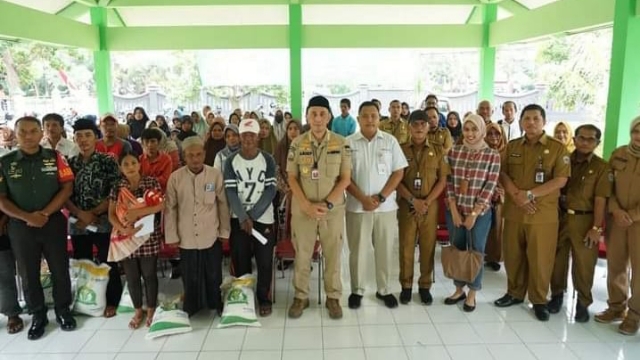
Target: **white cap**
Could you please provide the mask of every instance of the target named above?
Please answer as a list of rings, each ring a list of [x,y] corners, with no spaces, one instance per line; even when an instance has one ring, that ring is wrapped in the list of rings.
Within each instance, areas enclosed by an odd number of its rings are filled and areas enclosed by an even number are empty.
[[[239,129],[239,134],[242,134],[246,132],[251,132],[257,134],[259,134],[260,129],[260,125],[258,121],[259,120],[251,119],[244,119],[240,122]]]

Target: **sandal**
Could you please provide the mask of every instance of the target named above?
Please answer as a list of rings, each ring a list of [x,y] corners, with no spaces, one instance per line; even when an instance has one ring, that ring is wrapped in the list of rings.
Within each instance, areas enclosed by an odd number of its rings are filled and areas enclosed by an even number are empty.
[[[155,312],[155,308],[151,309],[149,309],[147,310],[147,314],[146,327],[150,327],[152,324]]]
[[[115,316],[116,314],[116,307],[111,305],[105,308],[104,315],[105,318],[111,318]]]
[[[18,316],[13,316],[8,318],[7,324],[6,326],[8,335],[9,334],[15,334],[23,330],[24,328],[24,323],[22,319]]]
[[[272,305],[270,302],[266,302],[264,303],[259,305],[259,313],[261,317],[266,317],[271,315],[272,313]]]
[[[138,314],[134,315],[131,319],[129,323],[129,327],[130,329],[135,330],[139,328],[142,322],[143,318],[143,314],[141,312]]]

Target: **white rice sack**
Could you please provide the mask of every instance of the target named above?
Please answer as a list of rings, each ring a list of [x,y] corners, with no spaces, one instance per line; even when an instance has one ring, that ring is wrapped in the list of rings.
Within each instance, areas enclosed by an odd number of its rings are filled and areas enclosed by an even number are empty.
[[[120,301],[116,310],[116,314],[126,314],[135,312],[135,308],[130,295],[128,288],[128,284],[126,282],[123,287],[123,292]],[[145,291],[142,291],[142,310],[146,310],[146,298]],[[143,284],[142,282],[144,290],[144,281]]]
[[[77,280],[76,300],[73,308],[76,313],[97,317],[103,316],[106,305],[106,292],[109,279],[109,273],[110,267],[106,264],[97,265],[93,262],[89,260],[78,260],[72,259],[71,264],[72,278]]]
[[[180,305],[180,295],[172,301],[166,302],[161,302],[161,305],[157,308],[148,332],[145,337],[148,340],[164,336],[186,333],[192,331],[189,318],[187,313],[179,309]]]
[[[224,308],[218,328],[237,326],[260,327],[261,325],[257,319],[255,305],[254,287],[256,280],[255,275],[247,274],[239,278],[231,277],[226,278],[221,287],[224,293]]]

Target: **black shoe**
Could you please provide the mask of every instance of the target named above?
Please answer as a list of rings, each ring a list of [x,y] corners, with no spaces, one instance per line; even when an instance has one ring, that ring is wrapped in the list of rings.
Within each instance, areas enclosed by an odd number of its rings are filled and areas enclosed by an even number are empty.
[[[383,300],[384,303],[387,308],[394,308],[398,306],[398,302],[396,298],[392,294],[382,295],[377,292],[376,293],[376,298]]]
[[[446,305],[454,305],[461,301],[465,300],[466,298],[466,294],[463,292],[461,295],[456,298],[449,297],[445,298],[444,303]]]
[[[351,294],[348,299],[348,307],[351,309],[356,309],[360,308],[362,299],[362,296],[360,295],[355,294]]]
[[[28,331],[28,340],[36,340],[40,338],[44,335],[46,327],[49,322],[47,317],[45,313],[45,315],[34,315],[32,319],[32,323],[30,328]]]
[[[508,294],[507,294],[502,297],[494,302],[494,305],[498,307],[511,307],[509,306],[520,304],[524,302],[523,300],[519,299],[517,299]]]
[[[56,315],[56,322],[60,325],[60,329],[63,331],[71,331],[76,329],[77,325],[76,321],[69,311],[65,313],[58,315]]]
[[[400,303],[404,304],[408,304],[411,300],[412,296],[412,289],[410,288],[403,288],[401,291],[399,298],[400,298]]]
[[[469,312],[469,313],[474,311],[476,307],[476,303],[474,299],[474,305],[469,305],[465,302],[463,305],[463,311],[465,312]]]
[[[581,305],[579,301],[578,301],[576,305],[576,312],[574,318],[576,322],[581,323],[585,323],[589,321],[590,317],[588,310],[588,308]]]
[[[539,321],[548,321],[550,316],[549,311],[546,304],[535,304],[537,305],[533,305],[534,312],[536,317]]]
[[[491,269],[492,271],[497,272],[501,269],[501,265],[497,262],[487,262],[486,261],[485,266]]]
[[[422,303],[427,305],[431,305],[433,301],[433,298],[431,294],[430,295],[430,290],[425,288],[419,288],[419,292],[420,298]]]
[[[563,295],[561,294],[559,295],[552,295],[551,300],[547,303],[547,307],[550,314],[555,314],[559,313],[563,304]]]

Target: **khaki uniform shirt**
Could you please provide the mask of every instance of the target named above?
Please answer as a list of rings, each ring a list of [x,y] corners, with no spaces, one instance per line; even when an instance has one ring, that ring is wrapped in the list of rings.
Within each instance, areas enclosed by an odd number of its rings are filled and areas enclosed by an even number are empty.
[[[291,143],[287,160],[286,172],[295,175],[307,199],[312,202],[323,202],[330,193],[339,179],[342,172],[351,169],[351,154],[349,146],[345,138],[328,130],[322,141],[318,143],[310,131],[298,137]],[[298,201],[294,196],[292,203],[292,213],[301,212]],[[343,198],[334,204],[334,210],[344,208],[345,202]],[[319,178],[313,179],[312,174],[315,162],[317,166]]]
[[[640,221],[640,189],[639,185],[640,173],[640,159],[630,154],[627,150],[627,146],[622,146],[614,151],[610,159],[610,166],[612,170],[614,179],[614,189],[609,201],[609,211],[612,212],[615,210],[620,209],[627,211],[634,222]]]
[[[394,122],[388,118],[380,121],[379,125],[379,129],[394,136],[398,141],[401,146],[409,141],[410,134],[408,122],[402,119],[399,119],[398,122]]]
[[[426,140],[422,145],[417,145],[410,141],[401,147],[404,154],[408,162],[408,166],[405,170],[402,183],[416,199],[425,199],[438,181],[440,179],[450,174],[450,168],[445,159],[447,155],[442,146],[435,145]],[[420,179],[421,187],[418,189],[415,183],[416,179]],[[407,201],[403,202],[408,205]]]
[[[608,164],[601,158],[592,154],[585,160],[579,163],[576,159],[575,151],[571,156],[571,177],[562,191],[564,195],[564,201],[562,201],[561,206],[565,210],[594,211],[595,197],[609,198],[611,194],[613,179],[610,172]]]
[[[557,140],[544,133],[536,143],[529,143],[525,137],[514,140],[507,145],[506,154],[502,157],[501,172],[509,176],[517,188],[524,191],[532,189],[540,185],[535,182],[536,170],[540,161],[544,172],[544,179],[545,183],[555,178],[571,176],[571,160],[565,146]],[[527,214],[515,204],[509,195],[506,199],[503,212],[504,219],[525,224],[537,224],[558,222],[558,202],[560,194],[559,190],[535,199],[537,210],[533,215]]]
[[[427,137],[428,141],[432,144],[441,146],[444,150],[445,154],[453,147],[453,140],[450,131],[445,128],[439,127],[433,132],[428,132]]]

